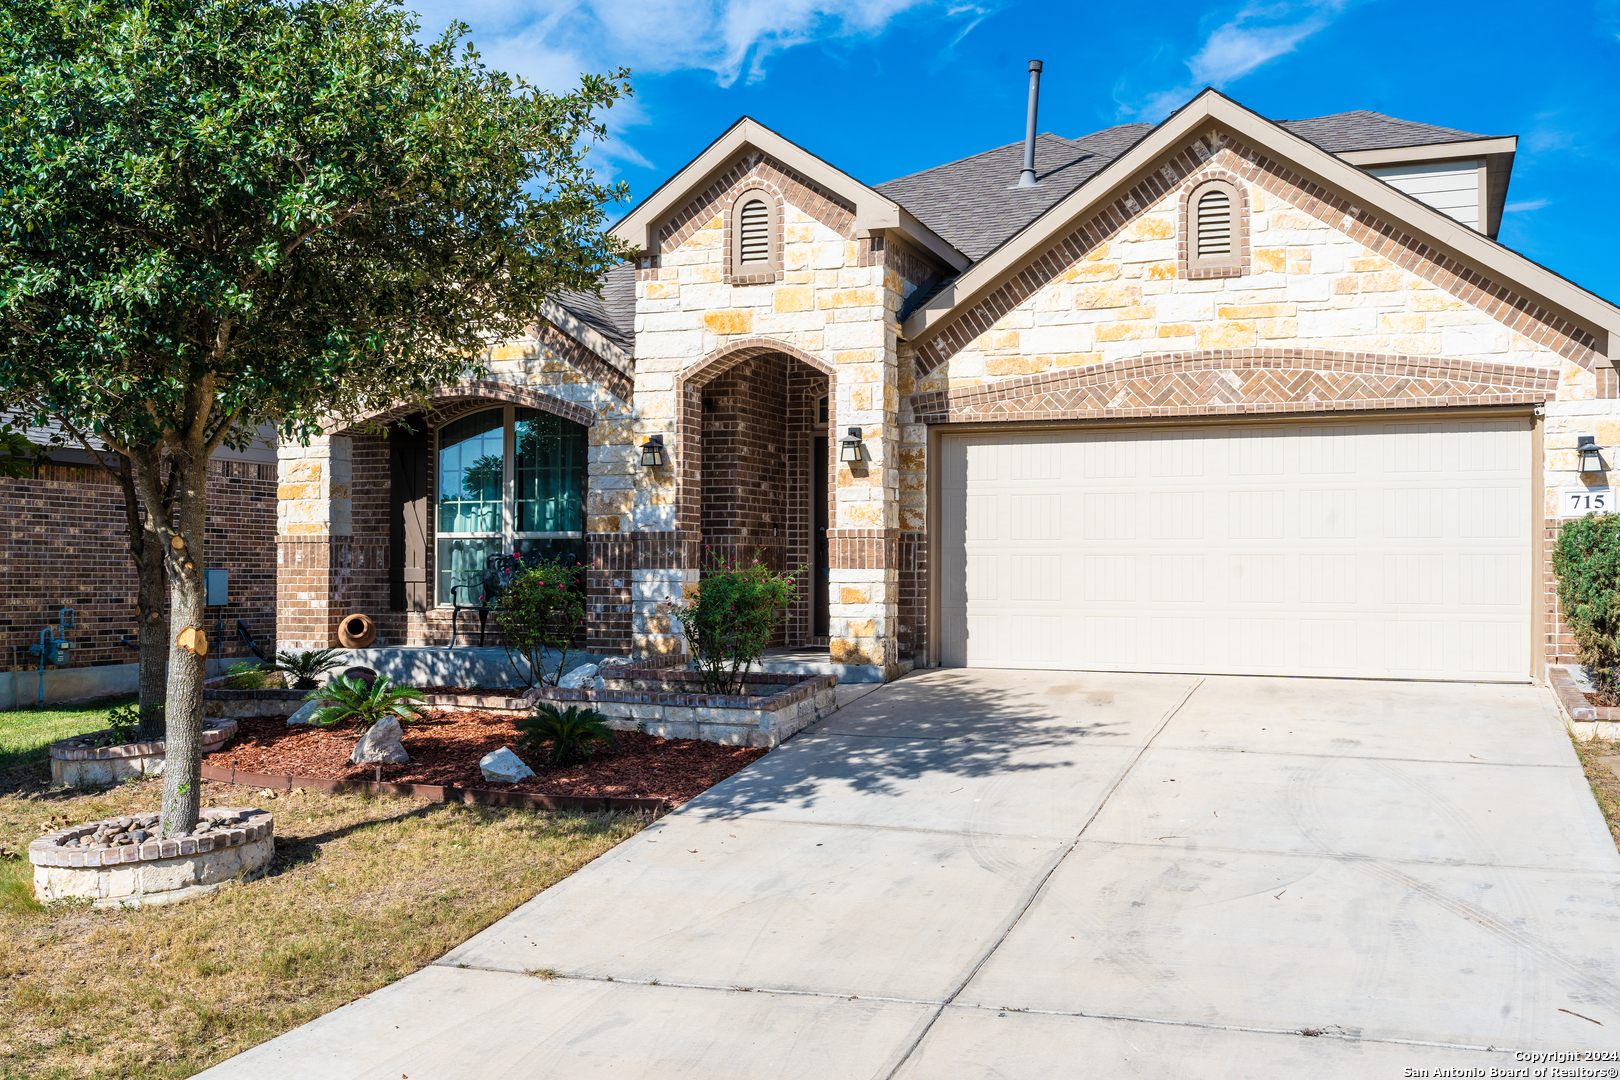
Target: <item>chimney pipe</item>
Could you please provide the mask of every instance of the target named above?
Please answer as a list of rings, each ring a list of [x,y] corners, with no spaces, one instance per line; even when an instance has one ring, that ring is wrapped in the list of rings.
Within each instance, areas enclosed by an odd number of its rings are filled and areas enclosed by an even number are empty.
[[[1029,63],[1029,94],[1025,146],[1022,172],[1017,187],[1022,188],[1031,188],[1037,186],[1035,167],[1035,150],[1037,130],[1037,116],[1040,78],[1043,67],[1042,61],[1032,59]]]

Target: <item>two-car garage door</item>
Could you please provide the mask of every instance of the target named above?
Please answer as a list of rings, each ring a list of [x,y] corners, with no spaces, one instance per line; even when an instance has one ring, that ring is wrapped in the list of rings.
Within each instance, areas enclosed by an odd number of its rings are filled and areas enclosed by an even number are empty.
[[[945,665],[1524,681],[1529,677],[1531,633],[1531,438],[1528,418],[1467,420],[1322,422],[951,435],[941,440],[939,602],[941,660]]]

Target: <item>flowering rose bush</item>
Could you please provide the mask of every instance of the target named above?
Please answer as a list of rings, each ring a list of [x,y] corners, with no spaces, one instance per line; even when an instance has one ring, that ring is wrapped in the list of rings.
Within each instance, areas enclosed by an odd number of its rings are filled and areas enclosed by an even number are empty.
[[[550,559],[517,571],[492,605],[492,614],[513,669],[528,688],[537,684],[556,685],[565,668],[567,656],[584,621],[585,603],[582,568]],[[547,657],[552,651],[557,654],[556,666],[548,670]],[[524,658],[527,667],[518,665],[517,656]]]
[[[709,565],[703,569],[699,585],[680,600],[671,599],[663,606],[679,620],[703,676],[705,692],[734,694],[743,692],[743,677],[777,631],[797,593],[796,578],[803,570],[777,574],[761,563],[757,554],[747,565],[711,557]]]

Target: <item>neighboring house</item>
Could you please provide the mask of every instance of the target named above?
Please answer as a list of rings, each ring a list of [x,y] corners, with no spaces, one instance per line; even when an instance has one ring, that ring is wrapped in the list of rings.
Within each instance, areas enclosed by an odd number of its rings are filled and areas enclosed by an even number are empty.
[[[137,576],[127,548],[127,521],[123,492],[87,451],[53,425],[28,431],[31,442],[48,449],[51,462],[26,479],[0,478],[0,575],[4,608],[0,616],[0,670],[37,668],[40,659],[28,652],[48,626],[55,637],[61,624],[61,608],[73,608],[71,667],[134,664],[136,631]],[[262,648],[273,640],[275,630],[276,552],[276,454],[273,430],[261,429],[252,445],[239,452],[222,446],[210,463],[205,558],[207,567],[228,571],[227,604],[207,609],[213,655],[236,659],[249,655],[235,628],[239,618]],[[213,632],[223,619],[223,636]]]
[[[1595,435],[1607,466],[1620,450],[1620,309],[1495,242],[1516,142],[1361,112],[1275,123],[1207,90],[1163,123],[1035,140],[1035,187],[1019,187],[1023,144],[1012,144],[872,187],[746,117],[614,227],[641,254],[605,275],[601,297],[564,297],[529,337],[490,350],[488,379],[451,388],[387,439],[342,430],[307,448],[282,448],[277,636],[283,647],[331,644],[344,613],[377,615],[390,642],[448,642],[452,586],[477,579],[488,553],[535,548],[589,558],[591,647],[655,655],[684,648],[661,602],[699,580],[705,558],[762,555],[776,567],[809,571],[781,643],[830,646],[831,660],[890,678],[910,664],[1478,679],[1527,679],[1567,652],[1546,565],[1564,489],[1607,487],[1604,474],[1578,472],[1578,437]]]

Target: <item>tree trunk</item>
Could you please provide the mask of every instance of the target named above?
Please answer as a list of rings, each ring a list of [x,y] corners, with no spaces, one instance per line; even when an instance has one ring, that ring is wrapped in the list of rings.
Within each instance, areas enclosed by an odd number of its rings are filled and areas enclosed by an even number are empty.
[[[161,741],[165,734],[164,712],[169,648],[168,623],[164,616],[167,586],[164,561],[159,550],[161,541],[150,531],[146,540],[147,558],[137,563],[139,578],[137,601],[139,623],[137,637],[139,649],[138,689],[141,726],[139,738],[143,741]]]
[[[115,474],[124,493],[130,553],[138,574],[137,610],[138,678],[138,703],[141,713],[139,741],[161,741],[164,737],[163,709],[166,693],[166,674],[169,645],[165,615],[167,584],[162,540],[150,515],[143,515],[140,495],[134,472],[136,465],[129,457],[119,454],[119,469]],[[165,484],[161,489],[166,507],[173,489]],[[161,456],[157,456],[156,465],[147,465],[161,470]]]
[[[170,585],[170,639],[165,717],[166,741],[161,833],[166,838],[190,831],[199,820],[202,713],[202,691],[209,645],[206,637],[203,553],[206,506],[207,453],[176,453],[170,467],[180,470],[174,527],[163,553]],[[149,491],[156,488],[155,481],[142,486]]]

